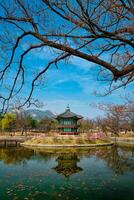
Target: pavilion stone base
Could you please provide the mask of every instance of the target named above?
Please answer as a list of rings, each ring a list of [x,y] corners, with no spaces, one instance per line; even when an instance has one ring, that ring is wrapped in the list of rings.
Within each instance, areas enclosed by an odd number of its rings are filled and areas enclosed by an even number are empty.
[[[60,132],[61,135],[79,135],[79,132]]]

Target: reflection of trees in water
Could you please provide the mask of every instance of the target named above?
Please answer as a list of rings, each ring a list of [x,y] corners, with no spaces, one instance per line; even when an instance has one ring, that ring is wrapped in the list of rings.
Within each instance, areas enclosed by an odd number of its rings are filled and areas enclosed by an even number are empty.
[[[22,148],[3,148],[5,149],[0,149],[0,160],[2,160],[5,164],[9,165],[11,164],[18,165],[16,164],[21,164],[25,165],[27,160],[30,160],[34,152],[33,151],[33,150],[26,149]]]
[[[9,165],[11,164],[16,165],[21,164],[26,165],[27,161],[31,159],[35,159],[39,161],[45,161],[45,162],[50,160],[52,158],[56,157],[56,155],[54,153],[45,151],[41,151],[41,152],[37,150],[32,149],[28,149],[21,147],[23,148],[0,148],[0,160],[2,160],[5,164]]]
[[[65,176],[69,176],[74,173],[76,173],[82,170],[82,169],[77,166],[77,162],[79,161],[78,156],[81,157],[85,156],[89,158],[91,156],[95,156],[105,161],[106,162],[108,167],[112,169],[115,173],[119,174],[123,174],[126,171],[133,171],[134,169],[134,148],[121,148],[114,146],[112,147],[107,147],[92,149],[88,149],[81,151],[80,150],[77,154],[77,151],[72,153],[60,153],[57,159],[58,163],[58,165],[54,168],[57,172],[62,174]]]
[[[36,151],[35,149],[35,154],[37,159],[39,160],[37,161],[45,161],[46,162],[51,160],[49,159],[52,159],[56,157],[57,156],[53,153],[51,153],[46,151],[42,152],[44,151],[39,152],[41,151]]]
[[[96,151],[96,156],[106,161],[106,162],[108,166],[108,167],[112,168],[113,171],[118,174],[122,174],[126,171],[133,171],[134,169],[134,149],[131,149],[121,148],[114,146],[116,147],[111,147],[110,149],[104,150],[100,153],[100,151],[99,150],[98,155]]]
[[[63,154],[60,154],[56,160],[58,163],[59,164],[55,167],[53,169],[60,174],[65,175],[63,176],[68,177],[73,174],[82,171],[82,167],[81,169],[78,165],[77,167],[77,162],[79,162],[79,159],[77,154],[75,153],[67,153]]]
[[[88,149],[57,149],[45,149],[39,150],[35,149],[35,150],[23,148],[14,148],[0,149],[0,160],[1,160],[6,164],[10,165],[11,164],[18,165],[16,164],[21,164],[25,165],[30,158],[40,161],[48,162],[51,159],[55,159],[58,163],[56,167],[54,168],[57,172],[62,174],[65,176],[69,176],[74,173],[77,173],[82,170],[81,168],[77,166],[78,161],[79,163],[79,158],[83,157],[87,157],[94,156],[103,160],[107,163],[107,166],[111,168],[114,172],[118,174],[122,174],[126,171],[133,171],[134,169],[134,149],[130,148],[108,147],[106,148],[102,147],[104,148]]]

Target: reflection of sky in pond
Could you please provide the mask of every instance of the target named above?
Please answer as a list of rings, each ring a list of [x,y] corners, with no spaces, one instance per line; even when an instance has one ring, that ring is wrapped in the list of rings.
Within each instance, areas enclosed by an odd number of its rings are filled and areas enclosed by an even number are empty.
[[[71,200],[87,200],[91,199],[96,200],[133,200],[134,194],[134,149],[106,148],[99,149],[75,150],[68,152],[65,150],[62,151],[56,150],[49,151],[45,150],[35,150],[21,149],[14,150],[16,149],[0,149],[0,200],[24,200],[45,200],[54,200],[58,199]],[[58,163],[62,163],[62,170],[64,169],[68,173],[70,166],[75,167],[81,168],[77,173],[75,169],[70,169],[72,170],[69,176],[66,176],[59,171],[59,174],[54,168],[60,164]],[[58,166],[58,170],[60,169]]]

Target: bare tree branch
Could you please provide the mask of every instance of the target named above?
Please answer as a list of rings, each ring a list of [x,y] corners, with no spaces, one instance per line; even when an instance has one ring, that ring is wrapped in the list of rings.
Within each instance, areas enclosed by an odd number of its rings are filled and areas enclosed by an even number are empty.
[[[30,55],[30,51],[39,49],[45,46],[52,50],[56,49],[55,58],[49,58],[48,65],[43,67],[42,71],[36,70],[36,74],[28,87],[32,89],[27,95],[26,101],[22,104],[30,103],[32,96],[35,84],[40,77],[45,74],[51,65],[55,64],[64,59],[73,55],[95,64],[95,68],[101,68],[101,71],[98,75],[98,80],[107,82],[108,88],[107,94],[118,88],[126,86],[134,81],[134,55],[133,51],[134,45],[134,30],[132,21],[134,18],[133,1],[129,0],[112,0],[108,1],[104,0],[96,1],[84,0],[78,0],[72,1],[68,0],[64,1],[60,0],[41,0],[31,3],[27,0],[12,0],[12,5],[10,1],[3,0],[0,4],[0,27],[1,25],[0,36],[1,61],[0,70],[0,83],[1,91],[4,91],[3,87],[5,87],[8,92],[0,92],[0,100],[3,105],[3,109],[9,106],[9,101],[21,92],[25,84],[25,79],[26,69],[24,66],[23,60]],[[6,76],[14,70],[16,70],[11,84],[10,87],[6,83]],[[31,68],[27,63],[27,70]],[[26,45],[26,49],[22,47]],[[19,84],[17,88],[18,81]]]

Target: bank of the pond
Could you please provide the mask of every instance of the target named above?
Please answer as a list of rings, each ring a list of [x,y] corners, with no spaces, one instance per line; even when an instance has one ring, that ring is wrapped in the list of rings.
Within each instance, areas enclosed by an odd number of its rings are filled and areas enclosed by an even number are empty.
[[[130,137],[125,138],[127,137],[111,137],[111,141],[115,143],[113,144],[116,144],[117,146],[124,147],[122,146],[127,147],[134,147],[134,138]]]
[[[36,138],[34,138],[23,143],[21,143],[22,146],[29,147],[27,146],[34,147],[91,147],[106,146],[110,146],[114,144],[114,142],[112,142],[109,140],[100,140],[90,141],[89,139],[82,137],[64,137],[60,136],[62,137],[48,137],[40,139]]]
[[[77,148],[78,147],[96,147],[107,146],[111,146],[115,143],[111,142],[110,143],[106,143],[96,144],[83,144],[69,145],[70,144],[66,145],[52,145],[38,144],[29,144],[21,143],[21,145],[25,147],[30,147],[28,146],[33,147],[40,147],[38,148],[42,147],[46,147],[46,148],[50,147],[54,148],[52,147],[56,148],[63,147],[61,148],[67,147],[65,148],[69,147],[67,148],[73,147]]]
[[[26,141],[27,140],[29,140],[29,137],[26,137],[22,136],[24,137],[18,136],[20,137],[16,136],[18,137],[14,136],[5,136],[7,137],[3,136],[0,136],[0,147],[19,147],[20,145],[20,143],[22,143]]]

